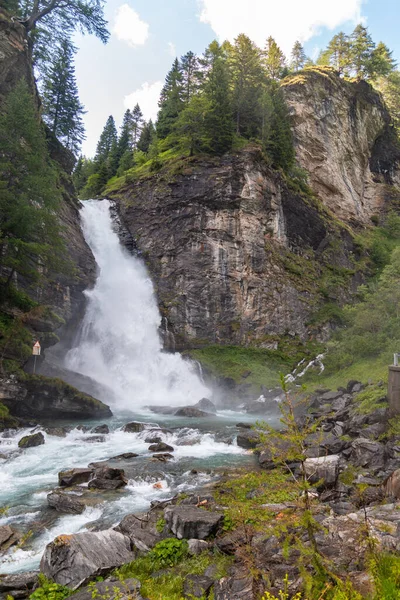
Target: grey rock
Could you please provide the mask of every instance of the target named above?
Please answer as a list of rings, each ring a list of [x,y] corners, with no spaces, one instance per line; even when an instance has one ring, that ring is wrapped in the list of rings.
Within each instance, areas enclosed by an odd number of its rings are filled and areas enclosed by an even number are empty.
[[[0,575],[0,593],[3,593],[5,597],[10,594],[14,599],[20,598],[25,598],[29,596],[38,582],[38,571],[31,571],[17,574]]]
[[[240,422],[236,424],[236,426],[237,428],[250,429],[252,428],[252,424],[250,423],[246,423]]]
[[[152,435],[145,438],[145,443],[148,444],[157,444],[162,442],[162,438],[160,436],[154,435]]]
[[[83,442],[88,443],[103,443],[107,440],[106,439],[104,435],[92,435],[82,439]]]
[[[141,584],[139,580],[133,578],[127,579],[121,582],[119,579],[112,578],[102,582],[98,582],[93,586],[87,587],[79,591],[73,596],[74,600],[93,600],[93,598],[102,598],[100,599],[108,598],[110,599],[116,597],[115,590],[119,590],[117,597],[121,600],[123,596],[127,596],[132,600],[139,600]]]
[[[323,481],[322,486],[325,487],[329,487],[335,485],[339,473],[340,455],[329,455],[324,457],[306,459],[304,465],[306,473],[311,483],[316,483],[321,480]]]
[[[174,535],[179,539],[205,539],[209,536],[215,534],[223,521],[223,513],[212,512],[191,506],[180,506],[175,506],[167,507],[164,512],[164,517],[167,525]]]
[[[242,574],[242,576],[237,576],[225,577],[214,583],[214,596],[215,600],[256,600],[259,596],[258,590],[254,591],[254,579],[248,572]]]
[[[213,413],[214,415],[217,411],[215,404],[210,400],[206,398],[202,398],[199,402],[194,405],[194,408],[204,411],[208,413]]]
[[[115,490],[125,486],[127,483],[124,470],[110,467],[106,465],[101,467],[95,468],[94,476],[89,482],[88,486],[90,489],[94,489]]]
[[[104,424],[97,426],[92,429],[91,430],[92,433],[99,434],[109,434],[110,432],[109,426],[107,424]]]
[[[175,451],[173,447],[163,442],[153,444],[149,446],[148,450],[151,452],[159,453],[166,452],[170,452]]]
[[[85,503],[80,500],[78,496],[72,495],[68,495],[64,493],[60,492],[53,492],[47,495],[47,501],[49,506],[53,508],[59,512],[73,514],[80,514],[84,511],[86,507]]]
[[[129,538],[110,528],[109,530],[97,532],[86,532],[70,535],[62,535],[46,546],[40,565],[41,572],[47,577],[62,585],[75,589],[88,581],[93,577],[106,574],[115,568],[133,560],[135,556],[132,552]]]
[[[123,431],[125,432],[132,433],[136,433],[141,432],[148,428],[147,424],[142,422],[130,422],[123,427]]]
[[[258,432],[251,429],[241,429],[237,436],[237,445],[242,448],[249,449],[253,449],[257,447],[260,443],[260,435]]]
[[[174,413],[175,415],[176,416],[192,418],[199,418],[208,417],[212,416],[212,414],[208,412],[199,409],[192,406],[187,406],[189,407],[184,407],[180,408]]]
[[[127,460],[138,457],[139,455],[134,453],[128,452],[129,453],[124,453],[110,458],[109,460]]]
[[[321,396],[321,400],[324,404],[329,402],[331,403],[335,400],[343,396],[343,392],[344,391],[341,390],[337,391],[329,391],[325,393]]]
[[[153,460],[156,460],[161,462],[165,462],[174,458],[174,457],[172,454],[168,453],[160,453],[158,454],[154,454],[152,457]]]
[[[59,472],[58,475],[59,486],[64,487],[71,487],[83,483],[87,483],[93,475],[93,469],[87,468],[77,468],[73,469]]]
[[[205,551],[208,550],[209,546],[208,542],[204,540],[194,539],[189,539],[188,542],[188,553],[191,555],[196,555],[200,554]]]
[[[133,514],[127,515],[115,529],[115,530],[129,538],[131,543],[132,548],[140,552],[147,552],[153,548],[163,537],[157,529],[157,521],[160,513],[154,513],[154,512],[147,515],[138,515]]]
[[[227,533],[221,537],[217,538],[215,543],[218,549],[225,554],[234,555],[238,548],[247,544],[250,542],[253,536],[250,531],[248,532],[245,527],[240,527]]]
[[[48,435],[58,437],[65,438],[67,433],[68,428],[58,427],[49,427],[44,429],[44,430]]]
[[[19,448],[27,448],[36,447],[45,443],[45,439],[42,433],[40,432],[31,435],[25,436],[19,440],[18,445]]]
[[[361,437],[360,437],[352,441],[350,459],[355,466],[362,467],[366,467],[374,469],[380,469],[384,466],[386,458],[386,449],[384,444]]]
[[[204,575],[194,575],[188,574],[185,578],[183,589],[184,597],[191,600],[194,598],[202,598],[206,597],[214,582],[212,579]]]
[[[8,550],[12,546],[19,542],[20,536],[18,532],[8,525],[0,525],[0,554],[2,554]]]

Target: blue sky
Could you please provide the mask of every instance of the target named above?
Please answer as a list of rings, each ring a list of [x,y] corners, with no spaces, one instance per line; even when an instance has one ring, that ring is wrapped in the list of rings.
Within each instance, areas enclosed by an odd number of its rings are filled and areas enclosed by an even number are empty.
[[[400,38],[398,34],[400,23],[400,0],[269,0],[107,0],[106,13],[111,33],[110,41],[106,46],[92,36],[78,36],[76,42],[79,49],[76,59],[76,70],[81,99],[86,108],[85,122],[87,138],[82,151],[88,156],[94,155],[97,140],[108,116],[112,114],[119,126],[125,109],[139,102],[146,118],[155,117],[159,90],[174,58],[191,50],[199,55],[213,39],[232,39],[242,31],[262,47],[269,34],[273,36],[288,55],[295,39],[301,39],[308,55],[315,57],[335,33],[341,30],[349,33],[361,19],[368,27],[375,42],[383,41],[393,50],[395,59],[400,63]]]

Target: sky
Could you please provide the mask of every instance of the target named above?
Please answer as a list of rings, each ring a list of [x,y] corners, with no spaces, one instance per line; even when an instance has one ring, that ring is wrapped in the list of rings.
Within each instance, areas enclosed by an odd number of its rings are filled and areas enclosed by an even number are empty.
[[[81,100],[86,110],[84,117],[87,137],[81,151],[87,156],[93,156],[99,136],[109,115],[113,115],[119,128],[126,108],[132,108],[138,102],[146,119],[156,119],[158,97],[166,75],[174,59],[190,50],[200,55],[212,40],[233,40],[240,33],[245,33],[262,48],[271,34],[289,57],[294,41],[301,40],[308,56],[315,58],[339,30],[350,34],[359,21],[367,25],[374,41],[384,41],[393,52],[393,57],[400,63],[400,38],[397,33],[400,23],[400,0],[106,0],[105,12],[111,34],[109,42],[105,45],[93,36],[77,36],[76,74]]]

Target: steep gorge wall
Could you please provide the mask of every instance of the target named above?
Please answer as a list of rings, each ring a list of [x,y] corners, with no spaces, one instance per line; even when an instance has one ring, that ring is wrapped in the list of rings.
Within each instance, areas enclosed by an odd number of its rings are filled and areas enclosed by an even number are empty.
[[[85,303],[83,290],[94,283],[96,270],[94,258],[82,235],[79,219],[79,203],[69,177],[74,164],[74,157],[47,131],[49,150],[51,157],[58,165],[62,195],[62,200],[59,211],[61,234],[65,243],[65,265],[60,268],[59,272],[48,273],[45,282],[37,285],[16,275],[13,283],[16,288],[24,291],[43,308],[24,318],[25,325],[29,327],[35,337],[39,338],[43,347],[51,345],[58,339],[52,334],[60,327],[61,323],[65,323],[63,334],[64,339],[73,333],[74,325],[82,315]],[[21,79],[25,79],[30,87],[40,110],[40,101],[37,93],[24,26],[16,22],[11,21],[5,12],[0,9],[0,107],[7,95]],[[3,310],[9,310],[14,316],[18,316],[18,309],[3,307]],[[39,264],[38,271],[42,268]]]
[[[162,172],[157,176],[128,185],[116,195],[122,220],[136,240],[152,274],[164,318],[163,325],[167,346],[179,349],[210,344],[255,344],[261,347],[275,348],[278,336],[287,334],[307,339],[313,329],[309,322],[321,302],[320,282],[328,264],[336,265],[338,269],[352,269],[354,264],[350,256],[352,242],[347,230],[334,225],[318,202],[290,190],[280,175],[269,168],[258,146],[250,146],[240,152],[217,159],[188,160],[179,173]],[[350,286],[339,292],[345,296],[349,293]]]
[[[324,204],[338,218],[357,226],[371,223],[371,216],[378,214],[388,200],[388,186],[400,184],[398,165],[400,158],[400,149],[394,139],[389,115],[381,97],[369,84],[363,81],[353,83],[342,79],[330,68],[309,68],[284,80],[282,87],[290,111],[296,154],[299,165],[307,171],[311,188]]]

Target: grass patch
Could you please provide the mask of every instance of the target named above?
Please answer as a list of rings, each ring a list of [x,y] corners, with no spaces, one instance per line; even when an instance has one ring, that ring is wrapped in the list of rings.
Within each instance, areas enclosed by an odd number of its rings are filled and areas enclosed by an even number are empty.
[[[265,385],[268,386],[275,386],[279,385],[280,379],[279,372],[288,372],[291,368],[293,361],[283,354],[278,351],[269,350],[257,348],[245,348],[234,346],[210,346],[203,348],[189,351],[190,356],[203,364],[212,374],[231,378],[237,383],[249,383],[255,386]]]
[[[359,414],[368,414],[374,411],[379,408],[387,407],[386,392],[386,388],[379,386],[374,385],[369,387],[361,392],[355,397],[353,401],[355,404],[355,412]]]
[[[381,357],[373,358],[369,357],[358,361],[333,373],[319,375],[310,371],[305,375],[302,381],[306,386],[308,391],[312,391],[318,388],[335,389],[346,384],[349,380],[356,380],[363,383],[383,381],[387,381],[388,373],[388,363],[386,357]]]
[[[154,561],[150,555],[140,558],[120,568],[117,573],[122,580],[134,577],[142,583],[141,594],[151,600],[181,600],[183,597],[183,585],[186,577],[190,574],[201,575],[208,567],[212,566],[216,569],[215,578],[217,579],[225,576],[229,567],[233,561],[233,557],[228,557],[218,552],[204,552],[199,555],[191,557],[188,556],[182,560],[175,566],[167,570],[163,569],[159,576],[157,576],[157,569],[161,566]]]

